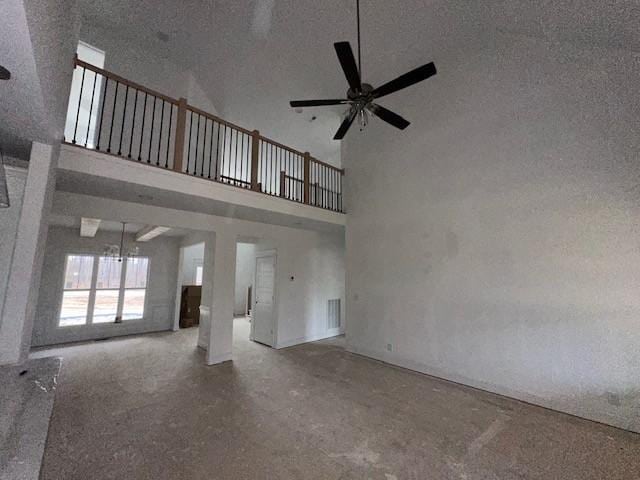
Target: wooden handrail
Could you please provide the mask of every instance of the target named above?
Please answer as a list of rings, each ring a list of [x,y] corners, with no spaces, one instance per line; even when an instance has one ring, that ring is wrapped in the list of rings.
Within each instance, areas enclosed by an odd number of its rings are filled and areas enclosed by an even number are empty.
[[[274,146],[288,151],[302,157],[304,156],[304,152],[299,151],[293,148],[280,143],[268,138],[261,135],[259,139]]]
[[[243,127],[236,125],[221,118],[191,105],[187,105],[187,110],[192,111],[192,112],[210,119],[216,122],[227,126],[249,135],[253,135],[253,132]]]
[[[317,198],[312,199],[312,193],[316,196],[319,189],[322,191],[333,192],[330,188],[320,186],[317,182],[312,185],[311,180],[319,175],[334,186],[336,197],[342,197],[342,177],[345,173],[344,169],[332,165],[311,156],[309,152],[303,152],[261,135],[257,130],[249,130],[189,104],[186,98],[176,99],[122,77],[114,73],[81,60],[75,55],[74,66],[92,71],[126,88],[124,96],[124,107],[119,113],[122,122],[120,126],[120,145],[122,140],[127,110],[127,96],[130,88],[137,90],[133,106],[133,121],[135,122],[138,99],[137,91],[145,93],[140,138],[138,161],[141,161],[142,139],[147,111],[147,95],[154,97],[151,112],[151,135],[153,134],[156,99],[162,101],[156,165],[160,165],[160,145],[165,134],[166,148],[165,168],[170,168],[181,173],[190,173],[183,171],[185,163],[189,165],[189,159],[184,156],[191,151],[191,131],[187,132],[187,112],[198,115],[198,130],[200,125],[200,116],[251,137],[251,151],[244,151],[251,156],[244,156],[241,148],[240,167],[240,178],[222,175],[218,168],[218,151],[216,146],[216,171],[214,171],[212,180],[227,183],[271,195],[287,196],[287,181],[292,180],[301,184],[301,188],[293,200],[322,208],[335,209],[324,203],[319,206]],[[119,101],[117,86],[111,108],[111,126],[109,132],[109,142],[105,152],[110,153],[111,139],[117,102]],[[163,121],[165,114],[165,102],[170,105],[169,128],[163,131]],[[151,163],[151,138],[156,139],[152,135],[149,139],[146,163]],[[169,150],[172,136],[174,136],[172,166],[169,162]],[[129,144],[129,158],[131,158],[131,144],[134,134],[132,123]],[[234,162],[237,170],[238,160],[237,153],[238,139],[236,134],[236,155]],[[264,183],[265,162],[268,164],[266,187]],[[103,102],[110,84],[106,82],[103,93]],[[97,132],[102,132],[102,124],[103,108]],[[290,175],[286,168],[293,168],[296,177]],[[292,164],[290,155],[283,155],[282,151],[295,155]],[[171,129],[174,112],[175,114],[175,131]],[[272,168],[279,168],[281,172],[273,172],[274,176],[270,173]],[[100,134],[99,133],[95,149],[99,150]],[[212,160],[210,154],[209,165],[209,176],[211,172]],[[198,138],[196,134],[196,157],[198,153]],[[93,107],[93,96],[95,92],[91,92],[91,104]],[[275,160],[270,160],[275,149]],[[89,136],[89,127],[87,126],[87,139]],[[224,152],[222,158],[223,165],[225,160]],[[80,87],[80,97],[82,97],[82,87]],[[220,132],[216,140],[220,142]],[[246,139],[242,137],[243,147]],[[246,164],[246,168],[244,176],[243,168]],[[279,175],[279,193],[277,187]],[[81,79],[84,83],[84,72]],[[212,129],[211,142],[214,135]],[[117,154],[122,156],[120,149]],[[232,160],[229,156],[227,163]],[[268,151],[268,158],[264,153]],[[177,111],[172,108],[177,106]],[[226,136],[223,142],[223,149]]]
[[[124,78],[110,71],[98,67],[78,59],[76,54],[75,61],[75,65],[82,67],[109,78],[122,84],[147,93],[171,103],[179,106],[180,100],[171,97]],[[215,121],[221,124],[223,124],[247,134],[252,135],[253,131],[227,121],[217,116],[186,103],[186,109]],[[264,136],[259,135],[259,139],[266,142],[300,156],[304,157],[305,153]],[[322,165],[331,169],[339,171],[344,175],[344,170],[329,164],[313,157],[309,157],[311,161]]]
[[[263,136],[260,136],[260,139],[275,146],[289,151],[302,157],[304,157],[305,153],[292,148]],[[331,169],[338,171],[344,175],[344,169],[339,168],[320,160],[313,157],[309,157],[311,161],[319,164]]]
[[[79,66],[97,73],[117,82],[130,87],[147,93],[161,99],[173,104],[178,105],[178,100],[151,89],[148,88],[134,82],[128,80],[112,72],[94,66],[76,58],[75,65]]]
[[[322,161],[314,158],[315,157],[310,157],[310,161],[321,165],[328,168],[339,172],[343,175],[344,175],[344,169],[336,167],[332,165]]]

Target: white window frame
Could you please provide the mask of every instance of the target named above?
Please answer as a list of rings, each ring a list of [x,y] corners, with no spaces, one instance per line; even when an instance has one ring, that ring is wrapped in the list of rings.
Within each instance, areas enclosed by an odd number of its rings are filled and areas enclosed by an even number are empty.
[[[116,318],[122,318],[122,314],[124,306],[124,294],[126,290],[145,290],[145,297],[142,317],[123,320],[126,323],[134,321],[143,320],[144,316],[147,311],[147,292],[149,284],[151,258],[146,256],[138,256],[135,258],[143,258],[147,260],[147,267],[145,284],[145,288],[125,288],[127,265],[127,258],[122,259],[123,264],[120,274],[120,279],[117,312],[113,322],[102,322],[94,323],[94,313],[96,294],[98,290],[116,290],[115,288],[101,289],[97,289],[97,279],[100,259],[105,257],[104,255],[82,252],[70,252],[65,254],[62,287],[56,320],[56,327],[63,329],[85,327],[95,325],[108,325],[116,323]],[[64,288],[64,281],[66,277],[67,268],[69,260],[71,256],[93,256],[93,262],[91,280],[91,285],[89,289],[79,289],[73,291],[85,291],[89,290],[89,295],[87,311],[85,323],[77,325],[60,325],[64,292],[71,289]]]
[[[71,142],[77,129],[80,134],[79,139],[84,138],[88,148],[96,148],[96,139],[99,133],[98,118],[103,107],[102,102],[102,93],[105,87],[105,78],[93,72],[82,72],[78,69],[74,69],[68,104],[64,135],[65,141]],[[79,41],[76,48],[78,58],[99,68],[103,68],[106,60],[106,52],[83,41]],[[85,99],[95,97],[95,103],[92,101],[88,112],[83,106],[78,113],[78,104],[81,99],[83,90],[96,93],[87,95]],[[76,125],[78,116],[87,114],[87,124],[83,121],[79,130]],[[83,74],[87,77],[83,84],[82,78]],[[86,127],[91,127],[88,132]],[[95,85],[91,87],[94,81]]]
[[[121,275],[120,288],[118,302],[118,317],[124,322],[140,320],[144,319],[144,315],[147,310],[146,308],[147,300],[147,292],[150,274],[150,257],[144,256],[135,256],[136,259],[146,259],[147,263],[146,275],[144,288],[126,287],[126,273],[128,266],[128,258],[122,260],[125,264],[121,270]],[[145,294],[142,317],[136,318],[122,319],[122,317],[124,306],[125,292],[128,290],[144,290]]]
[[[88,325],[88,319],[89,319],[92,306],[92,296],[93,298],[92,287],[95,282],[94,273],[97,271],[96,266],[96,260],[95,255],[84,253],[67,253],[65,257],[62,281],[62,288],[56,322],[56,326],[59,328],[79,327]],[[83,324],[71,325],[60,325],[61,319],[62,308],[64,300],[64,294],[68,291],[76,291],[89,292],[86,315],[85,316],[85,321]],[[88,289],[69,289],[65,288],[67,270],[70,258],[75,256],[92,257],[93,263],[92,261],[91,281]]]

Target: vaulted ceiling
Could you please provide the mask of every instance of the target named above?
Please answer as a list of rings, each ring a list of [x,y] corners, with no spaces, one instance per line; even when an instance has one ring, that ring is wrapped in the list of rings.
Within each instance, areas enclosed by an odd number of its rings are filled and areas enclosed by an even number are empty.
[[[223,116],[251,127],[255,127],[281,141],[309,151],[321,158],[339,157],[339,144],[331,139],[340,119],[343,108],[317,108],[297,114],[288,107],[288,99],[331,98],[345,94],[346,85],[332,47],[333,42],[343,40],[355,41],[355,0],[276,0],[198,1],[144,0],[133,2],[126,0],[80,0],[86,21],[108,28],[166,56],[194,72]],[[558,41],[576,42],[591,47],[624,48],[640,51],[639,4],[636,0],[600,1],[545,0],[537,2],[526,0],[495,0],[484,2],[456,0],[361,0],[363,37],[363,67],[365,79],[375,86],[418,65],[450,55],[457,48],[479,48],[493,29]],[[399,95],[415,95],[417,100],[429,85],[425,83]]]
[[[346,85],[332,46],[334,41],[349,40],[355,45],[355,0],[208,0],[192,0],[177,2],[170,0],[78,0],[77,11],[88,25],[97,25],[193,72],[223,117],[260,131],[264,134],[325,159],[339,158],[340,145],[331,139],[340,121],[341,108],[316,108],[297,114],[287,105],[290,99],[334,97],[345,94]],[[468,52],[490,44],[491,34],[495,30],[560,42],[572,42],[588,48],[613,48],[640,52],[640,3],[636,0],[585,0],[578,2],[571,0],[490,0],[483,2],[460,0],[361,0],[364,79],[370,83],[379,84],[427,61],[455,61],[457,51]],[[30,129],[43,130],[37,119],[47,115],[46,93],[40,107],[33,100],[37,88],[56,88],[51,94],[63,98],[67,88],[61,80],[51,77],[45,82],[33,80],[32,74],[12,90],[0,85],[3,104],[0,113],[9,134]],[[39,32],[37,22],[31,25],[31,40],[36,40],[34,51],[57,43],[46,35],[61,34],[43,20],[52,16],[51,12],[41,11],[43,30]],[[30,68],[28,62],[19,63],[20,48],[25,45],[24,32],[15,31],[3,54],[14,59],[18,69]],[[26,0],[27,11],[40,3],[53,5],[57,13],[73,7],[71,0],[44,2]],[[419,103],[429,91],[428,81],[395,95],[413,95]],[[18,114],[33,120],[23,127],[16,119]],[[16,107],[11,102],[13,97],[25,99]],[[393,108],[394,99],[391,95],[384,103]],[[40,53],[42,64],[48,59]],[[19,0],[6,0],[19,5]],[[28,111],[30,104],[36,111]]]
[[[0,5],[0,63],[11,71],[11,80],[0,82],[0,146],[6,154],[27,160],[32,141],[55,142],[62,138],[71,74],[68,61],[75,49],[77,21],[77,11],[73,0],[1,0]]]

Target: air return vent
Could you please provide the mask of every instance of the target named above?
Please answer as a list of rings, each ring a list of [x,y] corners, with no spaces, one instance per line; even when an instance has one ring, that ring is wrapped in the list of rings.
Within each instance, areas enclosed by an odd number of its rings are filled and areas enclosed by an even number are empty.
[[[332,299],[328,301],[328,314],[327,319],[328,325],[328,329],[336,329],[341,327],[341,304],[340,299]]]

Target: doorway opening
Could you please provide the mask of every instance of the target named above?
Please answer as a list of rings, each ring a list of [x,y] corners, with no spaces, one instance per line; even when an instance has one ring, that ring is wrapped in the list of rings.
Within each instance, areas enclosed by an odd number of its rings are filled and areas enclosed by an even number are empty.
[[[234,344],[240,348],[242,343],[250,340],[271,347],[275,347],[277,343],[276,277],[276,251],[269,244],[247,241],[238,241],[236,252],[236,264],[234,314]]]
[[[205,242],[198,242],[192,244],[186,243],[180,247],[180,256],[176,298],[176,308],[174,324],[174,330],[185,328],[197,327],[200,323],[200,308],[202,296],[202,286],[204,271]]]

